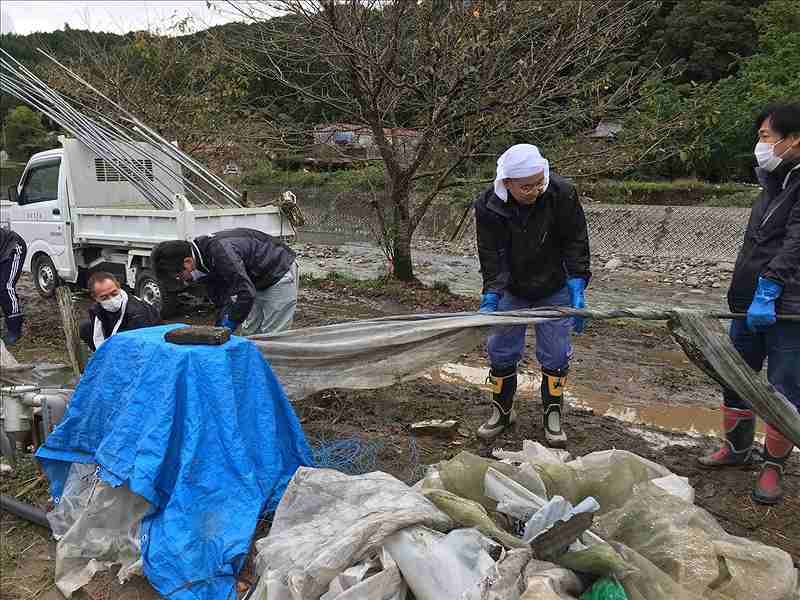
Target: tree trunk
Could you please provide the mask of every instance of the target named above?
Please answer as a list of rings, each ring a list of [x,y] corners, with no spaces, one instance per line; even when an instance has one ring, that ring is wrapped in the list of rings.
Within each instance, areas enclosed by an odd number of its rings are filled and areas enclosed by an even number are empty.
[[[396,213],[396,219],[393,244],[394,250],[394,276],[401,281],[410,281],[414,279],[413,267],[411,256],[411,241],[412,235],[410,219],[407,211],[398,210]]]
[[[81,347],[81,343],[78,326],[75,317],[71,293],[67,285],[56,287],[55,291],[65,335],[68,354],[75,375],[80,377],[85,366],[85,362]]]
[[[390,175],[387,182],[389,196],[394,207],[393,215],[394,219],[392,231],[393,263],[393,274],[395,278],[404,281],[412,281],[414,277],[411,255],[411,242],[414,230],[412,222],[410,207],[410,191],[408,182]]]

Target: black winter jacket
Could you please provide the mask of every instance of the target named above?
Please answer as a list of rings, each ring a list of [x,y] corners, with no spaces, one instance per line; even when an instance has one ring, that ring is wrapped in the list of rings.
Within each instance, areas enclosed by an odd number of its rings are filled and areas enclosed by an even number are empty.
[[[133,295],[129,293],[122,322],[117,333],[153,326],[160,324],[160,317],[157,309]],[[93,339],[94,325],[95,318],[99,318],[105,338],[110,337],[120,314],[104,310],[99,303],[94,303],[88,307],[89,319],[81,324],[80,331],[81,339],[89,346],[92,351],[96,350]]]
[[[779,167],[772,174],[759,169],[757,173],[764,189],[761,195],[753,206],[743,244],[737,259],[728,296],[729,307],[734,312],[746,312],[753,299],[760,275],[783,285],[784,289],[776,304],[776,312],[800,314],[800,164],[795,163]]]
[[[20,235],[13,231],[8,229],[0,228],[0,261],[6,260],[12,257],[17,245],[20,244],[25,249],[27,249],[25,241]]]
[[[209,297],[218,309],[226,310],[233,321],[240,323],[246,319],[254,302],[256,290],[267,289],[279,281],[291,267],[296,257],[295,252],[279,239],[257,230],[242,228],[218,232],[212,235],[195,238],[193,252],[199,251],[199,256],[195,256],[197,268],[208,275],[201,281],[206,285]]]
[[[530,209],[526,216],[509,194],[509,201],[503,202],[494,192],[493,187],[489,187],[474,201],[478,250],[484,284],[483,292],[509,293],[533,301],[547,297],[563,287],[568,277],[582,277],[588,282],[590,278],[590,254],[586,220],[574,186],[564,178],[551,174],[549,186]]]

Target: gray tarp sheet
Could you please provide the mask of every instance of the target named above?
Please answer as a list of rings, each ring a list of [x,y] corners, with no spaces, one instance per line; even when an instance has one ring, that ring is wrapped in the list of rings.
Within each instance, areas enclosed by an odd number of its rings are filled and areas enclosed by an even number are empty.
[[[477,346],[493,326],[535,324],[555,315],[580,314],[596,318],[623,318],[668,319],[674,336],[691,359],[718,381],[751,402],[756,413],[774,425],[800,447],[800,416],[791,404],[747,366],[733,347],[716,319],[708,319],[700,312],[649,307],[587,311],[574,311],[558,307],[488,314],[462,313],[403,315],[288,331],[280,334],[251,336],[282,382],[290,399],[297,400],[323,389],[371,389],[385,387],[416,376],[430,367],[449,361]]]

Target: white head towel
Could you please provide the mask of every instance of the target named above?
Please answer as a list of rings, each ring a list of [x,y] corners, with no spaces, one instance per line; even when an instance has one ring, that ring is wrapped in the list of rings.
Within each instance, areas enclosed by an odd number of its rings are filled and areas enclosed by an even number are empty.
[[[514,179],[527,177],[544,172],[544,192],[549,184],[549,162],[543,157],[536,146],[529,144],[518,144],[509,148],[498,158],[496,176],[494,183],[495,194],[504,201],[508,199],[507,189],[502,181],[507,178]]]

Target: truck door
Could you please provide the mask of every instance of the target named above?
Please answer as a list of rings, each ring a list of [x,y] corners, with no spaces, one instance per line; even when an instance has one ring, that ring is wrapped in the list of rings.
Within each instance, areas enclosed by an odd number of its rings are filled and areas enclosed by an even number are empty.
[[[49,256],[57,270],[69,269],[71,262],[71,245],[67,239],[68,234],[66,208],[59,198],[60,183],[65,184],[62,180],[60,167],[61,158],[48,158],[31,164],[24,175],[18,194],[18,206],[13,209],[11,227],[25,239],[28,249],[27,262],[39,252],[43,252]]]

